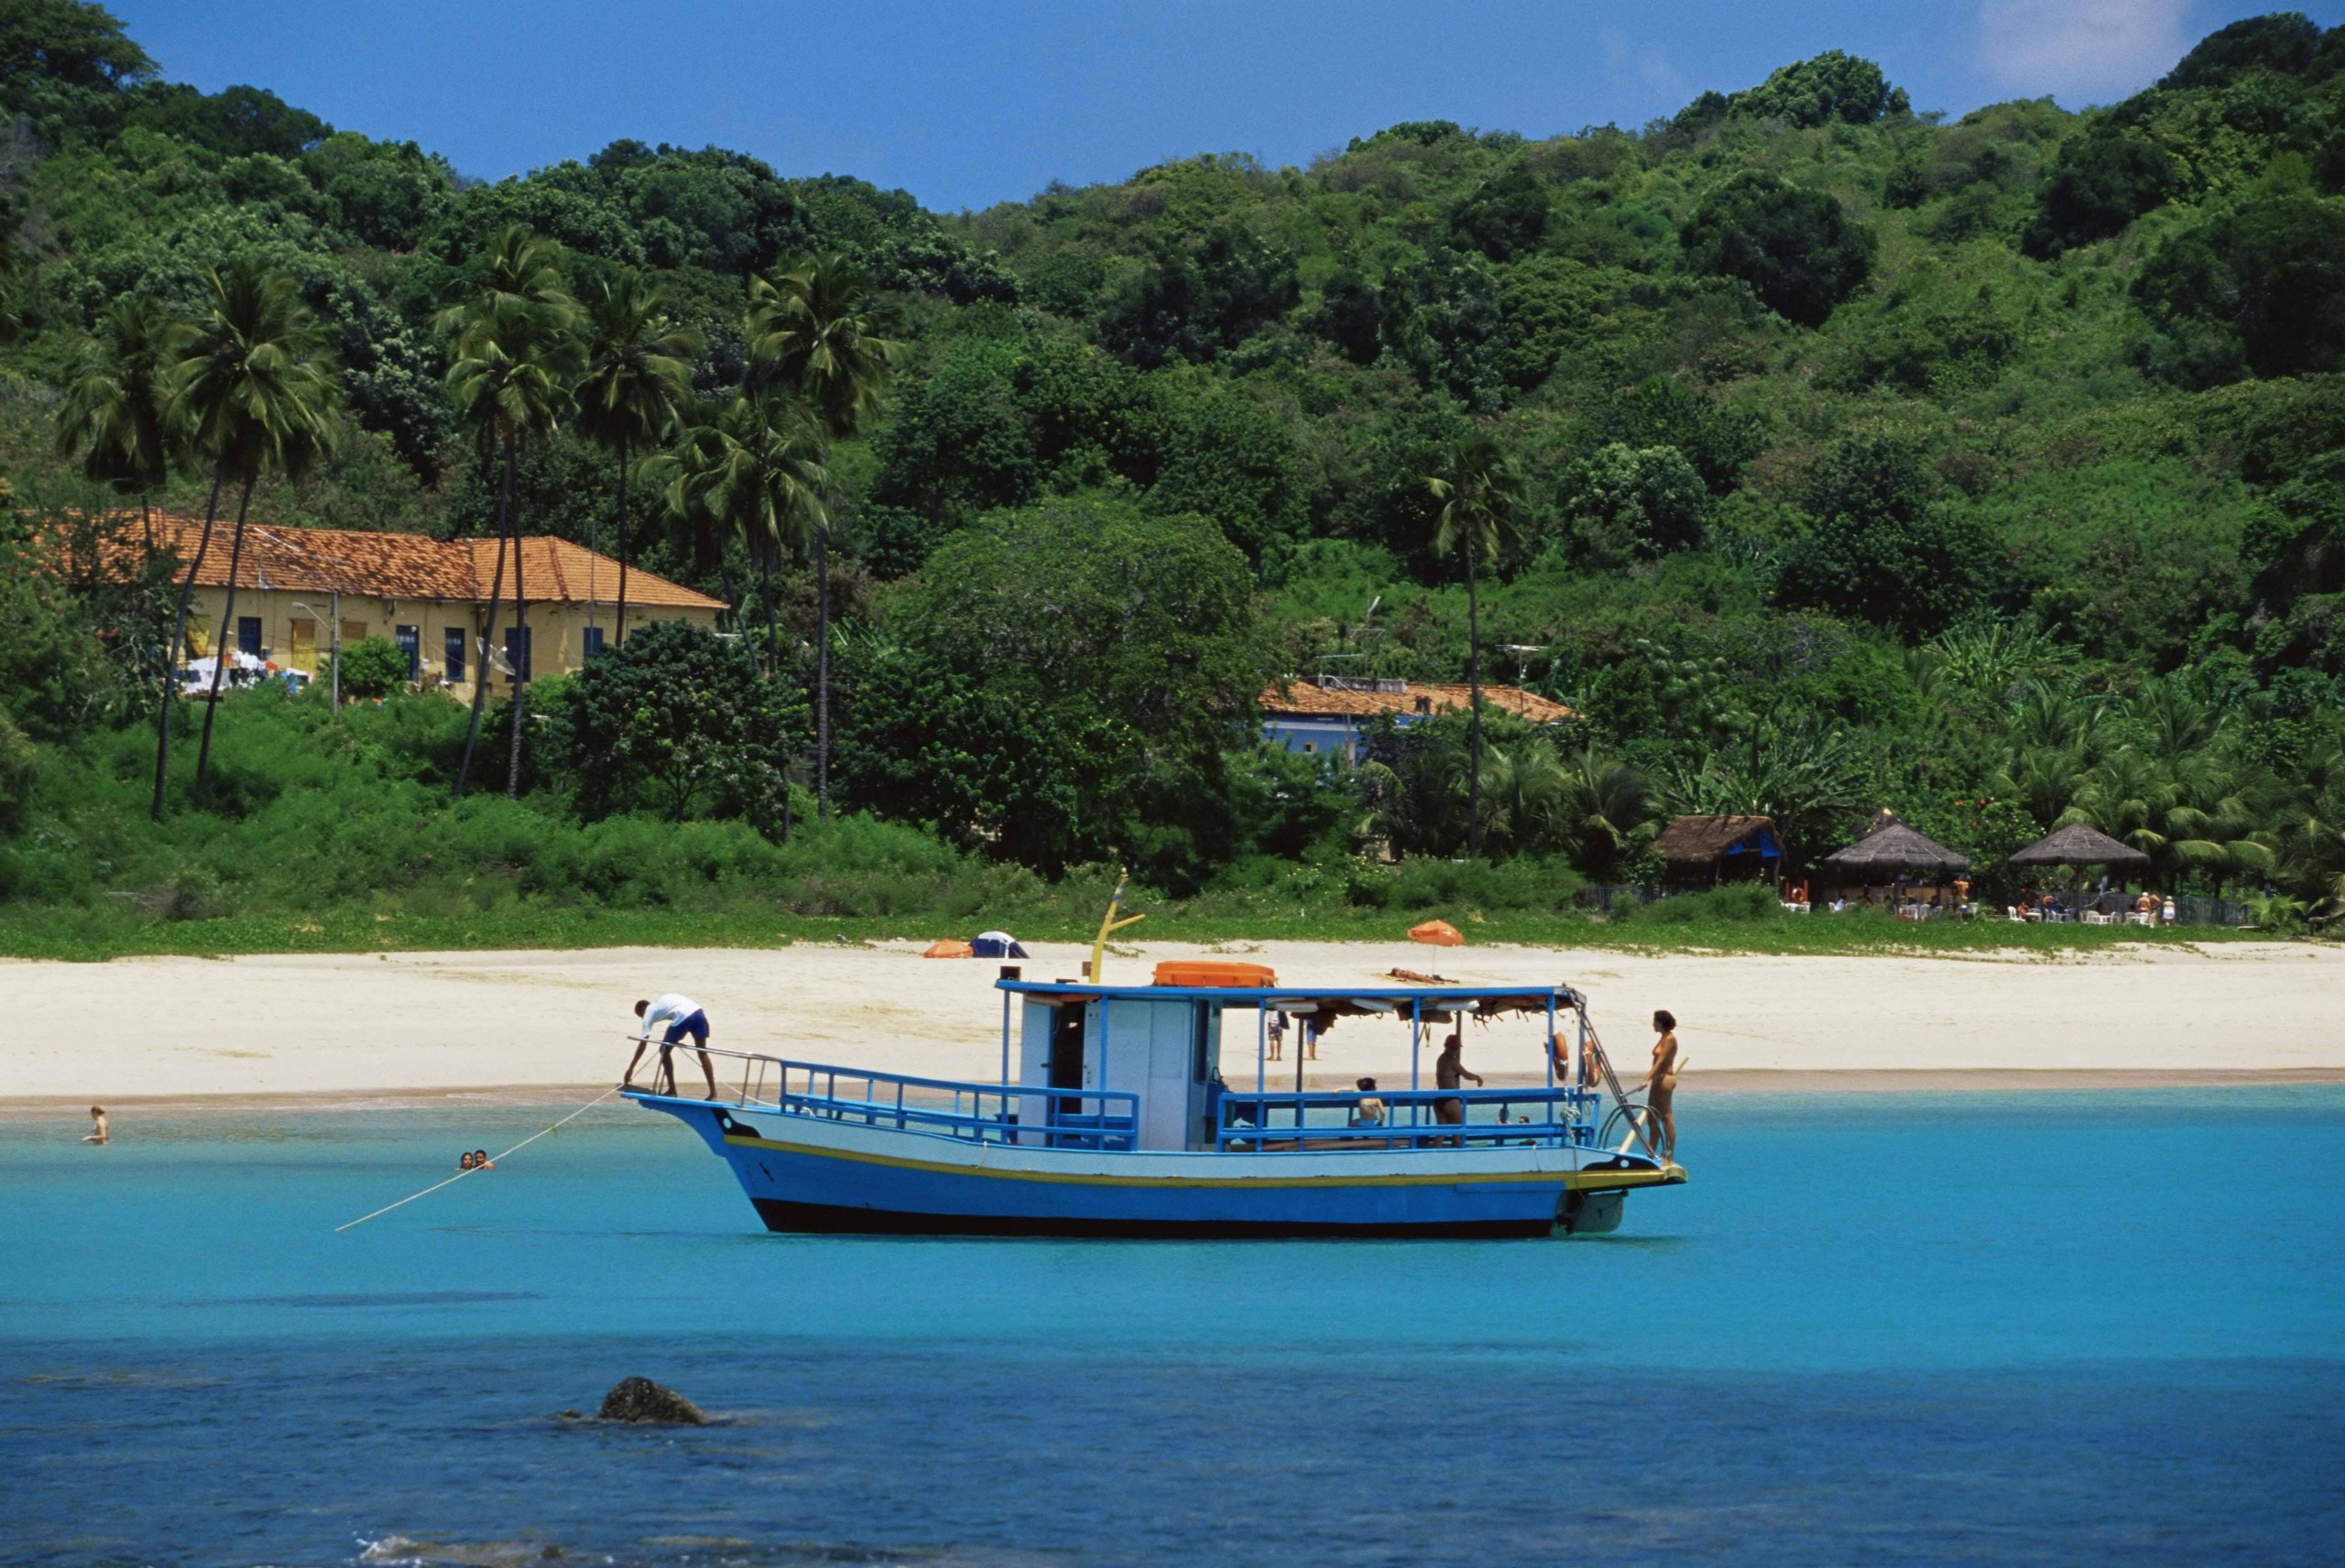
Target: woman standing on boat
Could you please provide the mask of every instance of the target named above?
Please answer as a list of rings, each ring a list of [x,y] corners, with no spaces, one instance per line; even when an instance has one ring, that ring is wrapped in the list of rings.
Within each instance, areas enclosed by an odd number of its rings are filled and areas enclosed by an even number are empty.
[[[1652,1069],[1638,1087],[1648,1090],[1647,1109],[1661,1121],[1663,1131],[1663,1147],[1659,1153],[1664,1167],[1674,1161],[1674,1134],[1673,1099],[1677,1082],[1679,1047],[1674,1033],[1676,1019],[1668,1010],[1657,1010],[1653,1016],[1653,1026],[1659,1037],[1653,1049]]]

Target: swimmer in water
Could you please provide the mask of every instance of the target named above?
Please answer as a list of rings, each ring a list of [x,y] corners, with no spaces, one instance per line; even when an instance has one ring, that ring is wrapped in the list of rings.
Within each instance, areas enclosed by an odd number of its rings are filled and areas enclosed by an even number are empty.
[[[90,1109],[92,1131],[81,1140],[86,1144],[104,1145],[110,1142],[110,1132],[108,1117],[103,1107],[93,1105]]]

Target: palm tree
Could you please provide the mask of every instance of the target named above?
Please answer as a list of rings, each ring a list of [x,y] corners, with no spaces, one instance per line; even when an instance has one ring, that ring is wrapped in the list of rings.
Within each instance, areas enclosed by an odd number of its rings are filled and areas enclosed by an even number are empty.
[[[2169,823],[2183,835],[2170,845],[2178,861],[2210,877],[2216,898],[2221,898],[2226,882],[2252,872],[2271,872],[2277,864],[2274,837],[2263,826],[2274,814],[2262,808],[2256,778],[2209,754],[2201,753],[2190,757],[2178,771],[2182,803],[2169,814]],[[2218,722],[2209,715],[2209,734]]]
[[[1601,753],[1591,743],[1561,761],[1561,777],[1550,807],[1559,846],[1578,870],[1601,884],[1622,880],[1626,862],[1658,835],[1656,806],[1648,784],[1631,767]]]
[[[2313,907],[2314,917],[2324,924],[2345,916],[2345,744],[2332,737],[2307,758],[2284,811],[2278,837],[2283,850],[2282,871],[2289,884]]]
[[[824,433],[833,441],[859,430],[877,408],[901,351],[887,318],[869,297],[867,278],[856,265],[844,256],[827,255],[794,259],[768,277],[751,279],[749,307],[744,322],[749,390],[793,389],[812,408]],[[828,692],[829,617],[827,567],[827,516],[814,523],[814,566],[818,597],[816,749],[818,813],[827,819],[830,735]]]
[[[483,459],[500,457],[499,549],[465,748],[454,793],[461,800],[468,785],[490,673],[488,638],[494,636],[506,550],[513,551],[516,624],[507,794],[518,796],[520,746],[529,670],[524,575],[512,498],[519,446],[526,441],[551,441],[569,406],[579,366],[576,302],[562,283],[560,247],[518,223],[500,230],[484,256],[485,286],[472,300],[442,310],[437,324],[452,343],[452,361],[445,380],[458,417],[473,427]]]
[[[241,484],[222,621],[195,775],[199,786],[204,779],[234,618],[242,548],[250,500],[256,480],[267,470],[298,479],[332,448],[336,436],[340,386],[323,332],[290,277],[246,260],[206,278],[210,301],[170,370],[171,417],[185,427],[194,450],[212,459],[214,468],[213,499],[207,507],[207,536],[223,480],[233,476]]]
[[[779,667],[771,566],[784,546],[802,552],[827,520],[821,495],[825,478],[823,434],[802,407],[779,396],[755,397],[745,393],[737,396],[687,443],[687,460],[677,464],[671,485],[685,486],[692,494],[677,496],[673,510],[688,514],[696,507],[723,529],[739,536],[759,564],[767,632],[766,670],[771,675]]]
[[[83,450],[86,474],[138,495],[146,544],[152,549],[151,496],[166,481],[177,432],[173,427],[169,383],[172,371],[193,332],[191,325],[155,302],[136,295],[115,300],[101,315],[99,333],[80,373],[69,387],[57,416],[60,451]],[[155,788],[150,811],[159,821],[177,662],[183,641],[195,576],[208,548],[219,494],[215,482],[197,553],[181,585],[170,642],[165,650]]]
[[[1866,779],[1865,760],[1852,734],[1831,720],[1803,713],[1791,721],[1755,726],[1748,746],[1729,746],[1707,757],[1697,769],[1677,771],[1666,789],[1673,810],[1689,814],[1761,815],[1772,819],[1789,861],[1804,862],[1810,847],[1863,805]]]
[[[1458,443],[1445,458],[1441,471],[1425,478],[1426,488],[1441,505],[1433,546],[1435,555],[1464,552],[1469,612],[1468,668],[1471,714],[1468,798],[1468,857],[1479,858],[1481,698],[1478,673],[1478,563],[1495,561],[1519,543],[1523,480],[1520,470],[1491,437],[1478,433]]]
[[[152,548],[151,496],[167,482],[175,433],[169,417],[169,376],[196,329],[159,301],[128,294],[105,306],[82,365],[67,388],[56,417],[60,453],[82,452],[86,476],[138,497],[146,543]]]
[[[1489,785],[1490,833],[1504,854],[1525,854],[1545,847],[1554,835],[1557,823],[1556,804],[1565,786],[1565,774],[1550,742],[1541,738],[1525,739],[1511,750],[1495,747],[1491,750]]]
[[[670,321],[671,294],[666,285],[632,267],[621,267],[605,278],[586,302],[584,326],[586,369],[575,394],[581,427],[591,438],[616,452],[618,463],[616,518],[620,567],[614,644],[624,641],[630,550],[627,493],[630,454],[660,442],[677,423],[691,397],[691,364],[704,350],[700,333]]]

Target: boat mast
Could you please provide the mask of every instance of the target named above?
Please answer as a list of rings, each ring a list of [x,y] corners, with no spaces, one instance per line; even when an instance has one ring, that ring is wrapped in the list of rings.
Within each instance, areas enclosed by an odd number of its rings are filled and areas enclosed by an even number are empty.
[[[1096,938],[1091,958],[1085,969],[1085,978],[1095,984],[1102,983],[1105,947],[1110,934],[1146,919],[1143,913],[1118,920],[1128,880],[1128,871],[1119,866],[1118,882]]]

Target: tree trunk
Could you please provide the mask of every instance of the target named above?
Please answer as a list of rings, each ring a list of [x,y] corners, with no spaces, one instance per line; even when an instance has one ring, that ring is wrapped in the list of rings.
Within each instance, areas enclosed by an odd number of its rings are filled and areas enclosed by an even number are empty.
[[[501,586],[506,562],[508,516],[513,476],[512,446],[508,441],[499,507],[497,553],[492,579],[492,594],[473,673],[474,691],[464,753],[453,799],[460,801],[466,791],[479,735],[487,687],[494,668],[491,657],[496,633],[496,616],[500,604]]]
[[[159,822],[162,816],[172,707],[177,687],[176,671],[191,607],[192,589],[211,538],[225,470],[224,463],[217,464],[197,551],[181,583],[170,642],[165,651],[162,694],[150,820]]]
[[[818,821],[828,822],[828,771],[830,739],[828,691],[828,626],[827,524],[818,525],[815,535],[818,602],[817,691],[817,788]]]
[[[195,780],[200,787],[207,776],[209,752],[226,661],[227,645],[232,627],[236,596],[236,579],[248,506],[256,475],[248,474],[244,481],[234,533],[221,634],[214,653],[214,670],[202,731]]]
[[[620,570],[614,636],[614,646],[624,641],[628,569],[631,552],[627,522],[627,466],[628,442],[622,437],[619,447],[619,464],[617,521]]]
[[[1481,757],[1481,699],[1478,680],[1478,596],[1473,542],[1467,541],[1467,573],[1469,604],[1469,645],[1468,648],[1470,729],[1469,763],[1469,859],[1479,859],[1479,768]]]
[[[515,603],[516,616],[513,691],[508,756],[507,799],[518,799],[521,758],[522,738],[529,680],[532,664],[526,618],[526,597],[518,517],[513,517],[510,527],[516,591]],[[507,444],[507,489],[515,459],[513,446]]]
[[[769,679],[778,671],[778,641],[775,601],[772,585],[772,564],[773,548],[770,539],[760,543],[759,561],[761,585],[767,637],[764,670]]]

